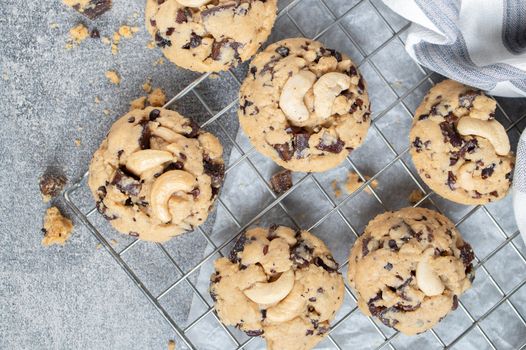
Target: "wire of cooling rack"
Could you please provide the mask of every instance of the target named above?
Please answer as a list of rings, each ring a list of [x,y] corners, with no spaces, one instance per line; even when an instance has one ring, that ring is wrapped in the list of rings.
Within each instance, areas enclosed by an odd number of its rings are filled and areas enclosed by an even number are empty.
[[[282,202],[300,186],[308,181],[313,182],[330,204],[333,207],[306,230],[313,230],[333,215],[337,215],[345,224],[352,239],[359,237],[359,232],[342,211],[342,207],[365,190],[369,191],[373,197],[384,210],[389,210],[372,184],[380,176],[396,164],[400,164],[411,180],[424,195],[415,206],[428,201],[441,211],[435,200],[436,195],[422,186],[405,162],[403,158],[408,153],[408,147],[398,152],[376,123],[399,104],[408,115],[413,115],[411,110],[404,100],[417,89],[426,84],[433,84],[432,74],[418,65],[423,77],[402,94],[398,94],[372,58],[393,41],[403,44],[402,34],[409,28],[408,24],[396,31],[374,1],[368,0],[359,1],[341,14],[336,14],[327,3],[328,0],[317,0],[332,20],[311,39],[317,39],[336,26],[356,48],[363,57],[360,66],[367,63],[397,98],[381,111],[374,111],[374,116],[371,126],[394,157],[369,178],[365,177],[349,156],[345,161],[365,182],[355,191],[336,203],[316,177],[311,174],[306,174],[284,193],[278,196],[274,194],[264,176],[249,157],[255,152],[254,148],[244,151],[242,146],[226,130],[220,118],[237,105],[237,99],[233,100],[215,114],[204,98],[195,88],[210,77],[208,73],[200,76],[183,89],[164,106],[168,107],[188,94],[193,93],[211,116],[200,127],[204,127],[217,121],[220,129],[225,133],[240,157],[231,163],[226,170],[227,174],[243,162],[247,163],[273,197],[271,202],[250,220],[242,225],[220,195],[217,201],[238,229],[224,243],[216,244],[207,232],[200,227],[192,234],[199,234],[204,238],[211,249],[200,261],[185,272],[162,244],[156,245],[179,274],[179,278],[160,293],[154,294],[140,278],[130,265],[122,257],[140,242],[136,239],[118,252],[97,228],[90,218],[96,213],[95,207],[83,212],[75,202],[72,195],[86,184],[87,173],[64,192],[64,197],[66,202],[82,223],[99,241],[171,327],[179,338],[181,344],[191,349],[197,348],[188,335],[203,319],[211,315],[234,344],[236,349],[244,349],[257,338],[252,337],[240,342],[230,329],[221,324],[213,311],[213,307],[189,278],[193,274],[217,255],[222,255],[221,250],[236,240],[241,233],[275,207],[279,207],[296,226],[301,226]],[[506,247],[511,247],[526,267],[526,258],[513,240],[519,235],[518,230],[508,235],[491,212],[484,206],[475,206],[454,224],[460,225],[476,213],[482,212],[495,226],[504,240],[480,260],[476,255],[475,270],[481,269],[501,296],[493,305],[480,316],[475,317],[460,300],[458,312],[464,312],[471,324],[452,340],[446,341],[433,329],[429,331],[442,348],[450,348],[457,344],[468,334],[475,329],[484,340],[486,348],[498,349],[493,339],[480,324],[504,303],[512,310],[513,315],[526,327],[525,317],[517,308],[510,298],[526,284],[525,278],[506,292],[484,264]],[[346,16],[366,2],[390,31],[391,36],[368,54],[349,31],[341,23]],[[197,299],[208,308],[202,314],[185,326],[179,325],[161,303],[168,293],[185,282]],[[394,340],[399,336],[399,332],[387,333],[369,316],[368,321],[382,339],[376,349],[388,348],[395,349]],[[333,323],[327,338],[336,349],[343,349],[333,335],[346,321],[360,311],[355,306]],[[278,18],[285,16],[303,36],[308,37],[289,12],[304,0],[291,0],[278,14]],[[514,121],[498,103],[498,110],[509,123],[507,130],[520,136],[519,123],[526,118],[526,113]],[[356,298],[346,284],[345,291],[348,297],[356,304]],[[229,74],[238,85],[242,84],[233,72],[229,70]],[[341,272],[349,261],[344,261],[339,268]],[[521,347],[526,346],[526,340]]]

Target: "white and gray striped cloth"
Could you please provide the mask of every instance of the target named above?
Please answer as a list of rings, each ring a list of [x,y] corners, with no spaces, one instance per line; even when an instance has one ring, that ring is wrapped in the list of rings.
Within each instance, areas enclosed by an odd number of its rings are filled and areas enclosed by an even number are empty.
[[[406,49],[412,58],[422,65],[449,78],[486,91],[492,95],[508,97],[526,97],[526,0],[383,0],[388,7],[411,22],[406,42]],[[514,208],[517,224],[526,243],[526,134],[524,131],[517,147],[517,162],[514,176],[513,195]]]

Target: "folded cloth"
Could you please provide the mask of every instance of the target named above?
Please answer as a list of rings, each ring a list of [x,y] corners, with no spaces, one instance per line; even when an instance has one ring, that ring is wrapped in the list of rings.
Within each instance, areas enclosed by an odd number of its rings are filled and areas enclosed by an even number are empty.
[[[526,243],[526,132],[523,132],[518,144],[517,151],[517,162],[515,167],[513,189],[513,203],[516,221],[525,243]]]
[[[487,91],[491,95],[510,97],[526,97],[526,1],[522,0],[383,0],[388,7],[411,22],[406,42],[406,49],[413,59],[432,70],[459,82]]]
[[[486,91],[492,95],[508,97],[526,97],[526,0],[382,0],[388,7],[411,22],[406,42],[406,49],[412,58],[422,65],[449,78]],[[517,161],[513,183],[514,208],[517,224],[526,243],[526,132],[523,132],[517,151]]]

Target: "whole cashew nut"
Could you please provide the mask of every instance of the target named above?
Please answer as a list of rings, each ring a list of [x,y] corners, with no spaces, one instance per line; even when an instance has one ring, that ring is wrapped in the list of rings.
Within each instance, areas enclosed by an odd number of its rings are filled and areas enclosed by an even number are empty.
[[[263,304],[267,305],[277,303],[286,297],[292,289],[295,281],[295,275],[293,270],[288,270],[282,274],[275,282],[257,282],[251,287],[242,291],[246,296],[253,301],[259,304]]]
[[[155,129],[152,131],[153,135],[157,136],[163,139],[169,143],[174,143],[179,140],[183,138],[184,138],[184,136],[179,134],[172,130],[168,128],[164,127],[159,127]]]
[[[329,72],[320,77],[313,87],[315,112],[318,117],[325,119],[332,115],[332,107],[337,96],[343,91],[349,88],[351,83],[351,78],[346,74],[335,72]]]
[[[303,70],[295,74],[286,81],[280,96],[279,105],[282,110],[289,120],[296,122],[302,122],[307,120],[310,114],[304,102],[304,97],[307,92],[313,85],[316,80],[316,75],[312,72]]]
[[[173,156],[170,152],[158,150],[146,149],[148,150],[142,150],[132,153],[128,158],[126,162],[126,168],[135,174],[139,176],[146,171],[157,166],[169,161],[173,159]]]
[[[302,294],[304,291],[304,286],[300,282],[296,282],[294,286],[288,296],[276,305],[271,307],[267,309],[266,318],[269,322],[279,323],[288,321],[296,317],[304,307],[306,303],[306,301]]]
[[[178,192],[189,192],[193,190],[197,184],[194,176],[186,171],[178,170],[172,170],[163,174],[156,180],[152,186],[150,198],[150,203],[153,213],[161,222],[166,223],[170,222],[172,219],[169,209],[168,204],[170,197]]]
[[[432,254],[433,256],[434,248],[428,248],[424,253],[424,257],[418,262],[416,270],[416,281],[419,288],[425,295],[430,296],[434,296],[439,295],[443,292],[445,287],[443,283],[437,273],[433,270],[428,261]]]
[[[484,120],[468,117],[464,117],[459,120],[457,127],[458,132],[462,135],[476,135],[488,139],[493,146],[498,155],[507,155],[510,151],[510,144],[508,136],[503,126],[496,120]]]
[[[199,7],[203,5],[205,5],[211,1],[212,0],[177,0],[178,3],[184,6],[189,7]]]

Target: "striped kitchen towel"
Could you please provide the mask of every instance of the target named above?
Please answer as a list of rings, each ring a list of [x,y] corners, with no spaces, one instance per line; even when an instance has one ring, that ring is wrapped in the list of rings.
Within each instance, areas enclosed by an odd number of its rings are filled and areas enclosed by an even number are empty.
[[[486,91],[492,95],[508,97],[526,97],[526,0],[382,0],[388,7],[411,22],[406,41],[406,49],[412,58],[422,65],[449,78]],[[517,148],[517,162],[514,175],[513,194],[515,217],[519,228],[526,243],[526,132],[523,132]]]
[[[493,95],[509,97],[526,97],[526,0],[383,0],[388,7],[411,22],[406,42],[406,49],[413,59],[432,70],[452,79],[487,91]]]

